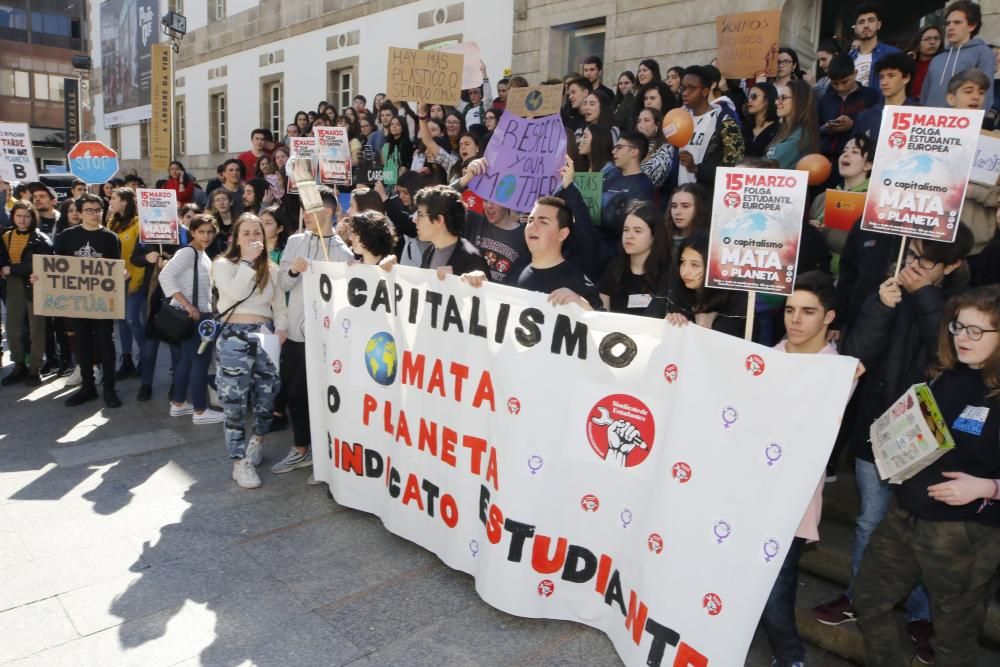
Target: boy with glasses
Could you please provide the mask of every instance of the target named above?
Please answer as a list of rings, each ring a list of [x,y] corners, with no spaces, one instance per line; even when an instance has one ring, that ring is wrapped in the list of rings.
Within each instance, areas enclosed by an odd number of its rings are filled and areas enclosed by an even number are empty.
[[[604,256],[613,256],[619,253],[626,211],[632,201],[654,201],[654,192],[652,183],[640,167],[648,152],[648,138],[636,131],[626,131],[612,148],[612,157],[615,168],[606,174],[603,182],[601,224],[606,252]]]
[[[852,330],[848,334],[841,350],[843,354],[859,358],[867,370],[867,378],[859,390],[858,411],[852,440],[855,454],[855,474],[861,501],[861,511],[857,519],[852,560],[852,578],[857,575],[862,556],[873,532],[887,513],[892,495],[888,482],[879,478],[869,442],[869,426],[911,386],[925,380],[925,372],[935,357],[939,328],[946,300],[967,286],[968,274],[961,268],[973,242],[972,231],[960,224],[954,243],[910,239],[903,266],[897,275],[886,279],[879,287],[878,294],[867,299]],[[925,664],[932,663],[930,603],[926,591],[921,587],[911,592],[906,605],[906,618],[917,656]],[[849,587],[846,593],[832,601],[814,608],[813,613],[822,624],[835,625],[856,620]]]
[[[698,183],[710,189],[714,186],[716,168],[720,166],[731,167],[744,156],[744,143],[741,129],[737,123],[719,107],[711,105],[709,98],[712,78],[706,67],[694,66],[685,70],[680,89],[683,104],[694,116],[694,132],[688,144],[679,151],[678,184]]]
[[[101,319],[68,318],[69,325],[76,336],[80,367],[83,380],[80,389],[65,400],[66,406],[76,406],[97,398],[93,365],[95,361],[92,351],[96,348],[99,352],[103,370],[103,396],[106,407],[116,408],[122,405],[115,388],[115,375],[116,357],[113,334],[114,330],[114,319]],[[54,249],[56,255],[111,259],[121,259],[121,246],[118,236],[102,225],[103,203],[97,195],[85,194],[76,200],[82,216],[81,223],[65,230],[57,236]]]

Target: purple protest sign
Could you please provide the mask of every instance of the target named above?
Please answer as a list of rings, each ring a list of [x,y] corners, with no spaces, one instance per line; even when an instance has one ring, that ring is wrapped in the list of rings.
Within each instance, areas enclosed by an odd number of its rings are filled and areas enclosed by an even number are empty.
[[[550,195],[560,187],[559,171],[564,164],[566,153],[566,134],[559,115],[533,119],[519,117],[513,114],[503,114],[484,153],[489,167],[485,174],[475,177],[469,184],[470,189],[483,198],[518,212],[528,212],[539,197]]]

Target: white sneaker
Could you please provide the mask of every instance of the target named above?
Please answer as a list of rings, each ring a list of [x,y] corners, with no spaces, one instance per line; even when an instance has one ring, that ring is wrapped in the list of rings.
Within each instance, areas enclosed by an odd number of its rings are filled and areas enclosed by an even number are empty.
[[[178,406],[171,401],[169,415],[172,417],[184,416],[193,414],[193,405],[188,402],[183,403],[182,405]]]
[[[206,424],[216,424],[224,421],[224,413],[210,409],[206,409],[200,413],[194,413],[192,419],[193,424],[197,425]]]
[[[254,466],[260,465],[263,455],[263,437],[254,434],[250,439],[247,446],[245,456],[245,460],[249,461]]]
[[[78,364],[74,369],[71,375],[66,378],[65,383],[66,387],[78,386],[82,384],[82,373],[81,369]]]
[[[240,487],[249,489],[253,488],[257,488],[261,486],[261,481],[255,469],[248,459],[240,459],[234,461],[233,474],[233,478]]]

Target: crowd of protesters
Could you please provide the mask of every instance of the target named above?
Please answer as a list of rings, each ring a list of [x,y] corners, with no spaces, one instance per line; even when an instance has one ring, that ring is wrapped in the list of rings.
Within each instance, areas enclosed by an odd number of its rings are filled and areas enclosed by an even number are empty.
[[[52,189],[38,182],[6,189],[0,257],[6,300],[6,336],[13,366],[0,384],[33,387],[59,376],[80,388],[65,400],[72,407],[98,398],[98,384],[108,409],[122,406],[115,382],[139,376],[138,401],[150,401],[161,342],[170,351],[169,415],[223,427],[238,486],[257,488],[264,435],[292,423],[293,446],[272,473],[311,466],[302,277],[312,260],[399,264],[453,273],[475,286],[490,281],[546,293],[552,303],[657,318],[744,336],[748,294],[705,287],[712,194],[717,167],[794,168],[803,156],[820,152],[833,164],[828,182],[812,189],[803,222],[797,284],[787,300],[758,296],[752,340],[793,353],[845,354],[860,358],[859,379],[832,456],[827,481],[833,481],[844,449],[849,449],[862,506],[855,533],[851,586],[843,595],[812,610],[822,624],[859,621],[870,665],[895,665],[912,654],[925,664],[971,665],[1000,556],[1000,418],[994,408],[1000,388],[1000,188],[970,184],[955,242],[909,241],[852,228],[846,232],[824,226],[826,189],[866,192],[885,105],[916,105],[986,110],[984,129],[992,129],[1000,112],[994,89],[999,51],[978,37],[983,19],[978,4],[959,0],[945,8],[942,25],[923,25],[907,50],[879,40],[885,15],[876,3],[858,6],[852,45],[826,40],[816,49],[815,66],[805,73],[794,49],[779,48],[776,76],[744,80],[724,79],[714,64],[664,68],[652,58],[609,79],[598,56],[585,57],[578,74],[539,83],[564,85],[563,121],[568,145],[559,188],[522,214],[488,201],[468,207],[462,195],[473,178],[490,167],[482,157],[513,89],[530,85],[520,76],[489,82],[463,92],[461,106],[427,105],[360,95],[344,110],[322,101],[315,111],[297,111],[280,137],[263,128],[251,132],[249,149],[219,165],[216,177],[202,185],[177,161],[157,186],[176,190],[182,225],[179,245],[147,247],[139,240],[135,188],[145,186],[137,176],[110,182],[94,195],[80,182],[60,206]],[[958,446],[914,478],[892,489],[877,473],[868,439],[868,426],[911,385],[929,380]],[[124,320],[49,319],[32,314],[32,256],[53,254],[123,259],[128,275]],[[319,187],[324,211],[304,216],[289,172],[290,140],[325,125],[346,127],[353,167],[350,188]],[[819,485],[761,619],[778,665],[802,665],[806,657],[794,616],[798,559],[804,543],[817,540],[823,481]],[[202,345],[202,334],[166,342],[154,323],[163,308],[178,308],[195,323],[222,322],[214,345]],[[693,116],[693,136],[676,148],[659,131],[665,115],[681,106]],[[579,172],[601,173],[600,223],[595,224],[573,177]],[[891,611],[904,597],[911,646],[901,646]],[[264,340],[272,334],[281,350],[277,359]]]

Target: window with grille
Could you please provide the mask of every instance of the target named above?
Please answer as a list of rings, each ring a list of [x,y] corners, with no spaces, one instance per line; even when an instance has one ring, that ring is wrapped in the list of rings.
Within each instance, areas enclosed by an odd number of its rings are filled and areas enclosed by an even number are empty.
[[[213,139],[212,144],[213,152],[218,152],[222,153],[227,151],[227,102],[225,93],[220,93],[211,96],[211,110],[210,127]]]

